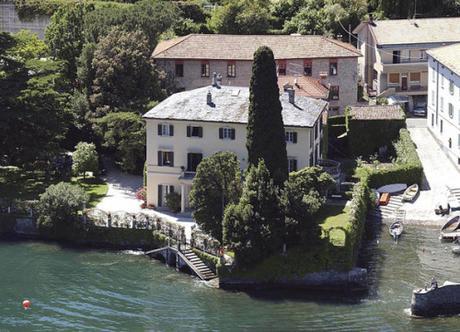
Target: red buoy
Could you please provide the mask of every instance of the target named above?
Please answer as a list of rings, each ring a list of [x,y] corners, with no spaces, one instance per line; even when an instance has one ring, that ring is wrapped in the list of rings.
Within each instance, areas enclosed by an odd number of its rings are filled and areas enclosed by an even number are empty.
[[[23,301],[22,304],[22,305],[25,310],[30,309],[31,304],[30,300],[27,300],[27,299]]]

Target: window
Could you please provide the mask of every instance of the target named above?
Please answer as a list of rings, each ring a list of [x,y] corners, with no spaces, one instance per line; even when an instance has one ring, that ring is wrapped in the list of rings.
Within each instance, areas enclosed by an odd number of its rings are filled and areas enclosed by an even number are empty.
[[[187,126],[187,137],[199,137],[199,138],[203,137],[203,128],[199,126]]]
[[[452,104],[450,103],[449,102],[448,107],[449,117],[453,119],[454,115],[454,109]]]
[[[314,132],[314,135],[315,141],[318,137],[318,121],[313,128]]]
[[[338,73],[338,66],[337,59],[330,59],[329,62],[329,75],[334,76],[336,76]]]
[[[454,95],[454,84],[453,80],[449,80],[449,91],[451,95]]]
[[[184,65],[182,61],[176,61],[175,64],[175,76],[178,77],[183,77],[184,75]]]
[[[165,184],[162,184],[158,185],[158,206],[162,207],[166,202],[166,198],[170,193],[174,192],[174,186]]]
[[[452,140],[450,137],[448,141],[449,148],[452,148]]]
[[[431,91],[431,103],[434,107],[435,103],[435,91]]]
[[[297,171],[297,159],[294,157],[288,157],[288,172],[292,172]]]
[[[442,96],[440,99],[440,109],[442,113],[444,109],[444,99]]]
[[[196,172],[196,170],[203,157],[204,156],[200,153],[188,153],[187,156],[187,171],[190,172]]]
[[[420,60],[426,60],[427,56],[426,58],[426,50],[420,50]]]
[[[173,167],[174,165],[174,153],[171,151],[158,151],[158,166],[164,166]]]
[[[400,74],[398,73],[390,73],[389,76],[389,84],[395,84],[399,85],[400,81]]]
[[[431,124],[433,128],[434,126],[434,114],[431,114]]]
[[[329,99],[332,100],[339,100],[339,86],[330,86]]]
[[[158,124],[158,136],[174,136],[174,129],[173,125],[167,124]]]
[[[434,70],[431,70],[432,80],[433,83],[437,82],[436,81],[436,74]]]
[[[278,73],[280,75],[286,75],[286,60],[279,60],[277,61]]]
[[[286,143],[291,143],[296,144],[297,142],[297,132],[290,131],[286,131],[285,134]]]
[[[401,57],[401,51],[397,50],[398,51],[393,51],[392,56],[393,54],[393,59],[392,59],[394,64],[399,63],[400,63]]]
[[[209,77],[210,75],[210,71],[209,62],[205,61],[207,62],[202,62],[201,65],[201,77]]]
[[[304,75],[307,76],[312,76],[312,61],[307,59],[305,59],[304,62]]]
[[[443,120],[441,120],[440,123],[440,133],[443,133]]]
[[[233,61],[229,61],[227,64],[227,77],[236,77],[236,63]]]
[[[235,130],[234,128],[224,127],[223,128],[219,128],[219,138],[222,139],[226,139],[235,140]]]
[[[421,76],[420,72],[412,72],[414,73],[410,73],[410,81],[413,82],[420,82],[420,78]]]
[[[441,73],[441,88],[444,88],[444,77]]]

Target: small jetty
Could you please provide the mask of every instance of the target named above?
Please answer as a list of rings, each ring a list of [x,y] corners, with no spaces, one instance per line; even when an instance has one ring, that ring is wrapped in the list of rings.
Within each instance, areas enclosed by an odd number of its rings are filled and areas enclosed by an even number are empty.
[[[411,312],[413,316],[431,317],[441,315],[453,315],[460,314],[460,283],[455,283],[447,281],[441,286],[439,287],[434,283],[430,288],[418,289],[413,291],[411,305]]]
[[[153,258],[163,260],[167,265],[175,267],[179,271],[189,272],[197,276],[202,280],[207,281],[217,278],[216,274],[201,260],[189,246],[185,246],[185,250],[180,247],[182,246],[168,246],[145,252],[145,254]]]

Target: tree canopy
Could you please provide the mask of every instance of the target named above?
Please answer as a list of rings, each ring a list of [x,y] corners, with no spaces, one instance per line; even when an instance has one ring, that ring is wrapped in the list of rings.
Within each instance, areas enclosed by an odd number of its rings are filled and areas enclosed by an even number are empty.
[[[98,155],[96,150],[96,146],[92,143],[81,142],[76,145],[75,150],[72,156],[72,168],[73,172],[77,175],[83,174],[83,177],[85,177],[87,172],[92,172],[95,176],[98,171]]]
[[[229,152],[219,152],[202,160],[198,166],[190,194],[190,202],[193,209],[193,216],[200,228],[222,242],[222,225],[224,213],[226,206],[231,203],[237,203],[241,194],[241,175],[240,166],[236,155]]]

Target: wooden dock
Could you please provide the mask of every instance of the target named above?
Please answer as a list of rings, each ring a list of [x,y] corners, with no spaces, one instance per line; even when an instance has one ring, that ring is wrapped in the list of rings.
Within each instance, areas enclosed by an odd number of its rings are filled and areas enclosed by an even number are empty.
[[[178,270],[183,270],[187,268],[195,275],[201,279],[206,281],[211,280],[217,278],[216,274],[194,253],[192,249],[179,249],[173,246],[168,246],[146,252],[145,254],[153,258],[163,258],[167,265],[173,266]]]

